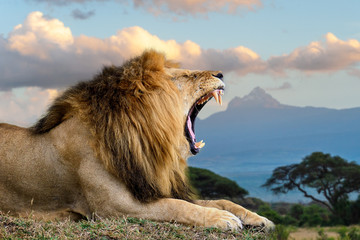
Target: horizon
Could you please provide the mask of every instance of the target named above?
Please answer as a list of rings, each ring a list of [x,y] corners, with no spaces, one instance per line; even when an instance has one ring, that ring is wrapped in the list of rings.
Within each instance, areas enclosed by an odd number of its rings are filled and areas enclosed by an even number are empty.
[[[215,100],[211,99],[202,110],[199,114],[197,118],[201,119],[199,120],[204,120],[208,118],[217,113],[224,112],[228,110],[229,104],[235,100],[241,100],[248,96],[254,94],[255,89],[259,89],[263,90],[266,95],[270,96],[270,97],[281,105],[290,107],[309,108],[313,108],[337,110],[346,110],[360,108],[360,105],[358,106],[346,108],[338,108],[310,106],[311,105],[300,106],[284,104],[273,96],[260,86],[256,86],[250,91],[241,96],[235,96],[230,100],[225,102],[221,107],[222,108],[215,111],[213,109],[207,110],[209,105],[214,105],[219,108],[218,104],[216,104]],[[35,123],[43,114],[45,114],[47,108],[51,103],[51,99],[55,97],[54,96],[50,97],[50,101],[47,102],[47,105],[43,105],[43,112],[39,115],[33,115],[31,120],[30,118],[29,121],[25,122],[19,122],[15,120],[10,117],[10,121],[3,121],[0,114],[0,123],[7,123],[14,124],[25,127],[28,127]],[[12,116],[15,117],[17,116]]]
[[[346,110],[360,108],[360,104],[357,106],[345,108],[336,108],[328,107],[314,106],[308,105],[300,106],[284,104],[269,93],[264,89],[258,86],[256,87],[255,87],[249,92],[241,96],[235,96],[229,101],[225,104],[224,103],[221,111],[212,112],[210,111],[206,111],[206,105],[203,110],[199,113],[198,118],[202,120],[206,119],[210,117],[215,113],[224,112],[228,110],[229,104],[235,100],[241,100],[248,96],[253,94],[255,90],[259,88],[260,89],[262,90],[274,100],[278,102],[281,105],[290,107],[309,108],[318,108],[322,109],[339,110]]]

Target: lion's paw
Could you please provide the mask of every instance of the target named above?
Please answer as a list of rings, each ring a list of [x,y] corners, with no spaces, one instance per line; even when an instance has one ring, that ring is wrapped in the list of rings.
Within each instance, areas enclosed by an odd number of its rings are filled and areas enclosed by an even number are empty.
[[[239,231],[243,228],[241,220],[233,214],[227,211],[223,210],[213,209],[209,209],[206,217],[205,218],[205,224],[203,224],[207,227],[214,227],[225,230]]]
[[[275,226],[275,224],[271,221],[264,217],[260,216],[257,214],[252,212],[250,216],[248,215],[244,220],[244,225],[254,226],[255,227],[259,227],[266,232],[268,232],[274,230]]]

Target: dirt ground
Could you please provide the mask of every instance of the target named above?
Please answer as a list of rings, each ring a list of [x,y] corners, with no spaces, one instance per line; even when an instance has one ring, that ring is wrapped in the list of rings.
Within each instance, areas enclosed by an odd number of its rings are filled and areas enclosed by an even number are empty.
[[[299,228],[294,232],[291,233],[289,239],[300,240],[315,240],[319,237],[318,232],[314,229]],[[332,232],[330,232],[325,229],[324,228],[324,232],[327,236],[328,237],[332,237],[336,240],[339,236],[339,234]]]

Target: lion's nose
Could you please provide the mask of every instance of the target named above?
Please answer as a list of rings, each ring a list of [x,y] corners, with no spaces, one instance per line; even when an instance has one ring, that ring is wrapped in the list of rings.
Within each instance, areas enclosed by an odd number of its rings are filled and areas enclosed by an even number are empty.
[[[222,80],[223,78],[223,74],[221,72],[215,75],[213,73],[213,76],[218,78]]]

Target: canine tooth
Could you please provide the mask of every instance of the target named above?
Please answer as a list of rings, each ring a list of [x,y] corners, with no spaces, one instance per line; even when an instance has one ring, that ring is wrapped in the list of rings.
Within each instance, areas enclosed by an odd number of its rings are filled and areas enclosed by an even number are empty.
[[[218,95],[216,91],[212,92],[212,94],[218,104],[219,102]]]
[[[198,148],[203,148],[205,146],[205,142],[204,144],[203,140],[200,141],[195,143],[195,147]]]
[[[219,96],[219,103],[222,107],[222,97],[220,93],[219,92],[218,98]]]

